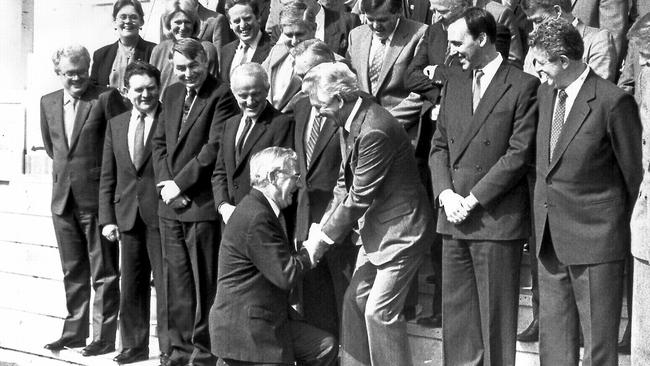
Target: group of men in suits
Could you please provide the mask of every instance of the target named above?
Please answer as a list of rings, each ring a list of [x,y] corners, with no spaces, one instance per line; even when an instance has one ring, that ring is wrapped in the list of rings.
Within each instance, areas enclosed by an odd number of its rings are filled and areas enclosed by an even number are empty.
[[[499,8],[486,1],[473,8],[470,0],[431,0],[439,21],[430,27],[403,17],[402,0],[360,0],[359,7],[368,23],[351,30],[344,40],[318,40],[318,10],[328,19],[326,6],[299,0],[284,5],[279,15],[278,42],[263,30],[259,5],[253,0],[228,0],[224,9],[237,39],[221,49],[219,79],[209,74],[206,52],[198,41],[187,37],[174,43],[169,58],[179,82],[169,87],[160,103],[160,72],[140,60],[129,64],[124,73],[124,101],[115,90],[93,86],[89,79],[90,56],[83,46],[63,48],[52,59],[64,88],[41,98],[41,124],[46,151],[54,159],[52,213],[62,263],[68,313],[61,338],[45,347],[53,350],[86,345],[91,281],[95,292],[92,343],[83,349],[86,357],[114,351],[118,309],[123,348],[114,361],[128,363],[148,358],[150,275],[154,273],[161,365],[214,365],[217,360],[226,365],[288,363],[332,365],[339,352],[342,365],[411,365],[403,309],[424,253],[433,243],[438,293],[431,324],[442,322],[445,364],[514,365],[521,248],[532,235],[540,265],[540,357],[543,365],[577,364],[579,326],[585,338],[585,364],[616,364],[619,296],[605,296],[619,289],[630,234],[627,226],[641,177],[640,126],[635,102],[587,67],[587,40],[602,35],[613,49],[611,36],[576,24],[563,0],[549,8],[525,8],[539,17],[526,58],[546,85],[514,66],[512,33],[494,14]],[[347,48],[345,60],[335,53]],[[119,267],[118,241],[123,248]]]

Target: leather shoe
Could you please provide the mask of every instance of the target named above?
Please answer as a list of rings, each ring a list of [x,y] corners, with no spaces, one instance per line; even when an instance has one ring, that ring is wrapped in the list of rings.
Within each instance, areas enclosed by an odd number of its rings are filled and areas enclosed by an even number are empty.
[[[121,351],[117,356],[112,359],[119,364],[127,364],[145,360],[149,359],[149,351],[147,347],[141,348],[128,348]]]
[[[530,325],[523,331],[517,335],[517,340],[521,342],[537,342],[539,339],[539,320],[534,318]]]
[[[170,366],[172,365],[171,362],[169,355],[170,354],[165,353],[161,353],[160,356],[160,366]]]
[[[115,351],[114,343],[110,343],[102,341],[94,341],[84,348],[81,354],[86,357],[91,356],[95,356],[104,354],[109,353]]]
[[[53,342],[49,343],[44,346],[45,349],[53,351],[57,351],[61,350],[65,348],[72,348],[85,347],[86,343],[84,339],[69,339],[61,338]]]
[[[440,313],[435,315],[427,317],[422,317],[417,320],[417,324],[428,328],[440,328],[442,325],[442,316]]]

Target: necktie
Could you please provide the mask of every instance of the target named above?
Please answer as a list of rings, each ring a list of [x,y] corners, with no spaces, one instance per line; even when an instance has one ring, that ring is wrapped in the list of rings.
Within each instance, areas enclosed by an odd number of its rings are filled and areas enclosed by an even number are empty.
[[[74,127],[76,116],[76,107],[78,99],[76,98],[70,98],[64,106],[64,123],[65,131],[69,146],[71,143],[71,138]]]
[[[144,152],[144,142],[145,120],[145,114],[141,113],[138,119],[135,131],[133,147],[133,163],[136,168],[140,167],[142,163]]]
[[[473,97],[473,111],[475,111],[480,101],[481,97],[481,80],[480,80],[484,73],[482,69],[477,69],[474,76],[472,89]]]
[[[244,43],[241,53],[241,58],[239,64],[240,65],[241,65],[247,62],[247,57],[246,57],[248,49],[249,49],[249,45]]]
[[[244,130],[243,131],[236,146],[236,162],[239,163],[241,158],[241,154],[246,138],[247,135],[251,128],[252,124],[252,120],[249,116],[245,120]]]
[[[557,102],[555,111],[552,122],[550,139],[549,150],[549,163],[553,156],[555,148],[559,138],[564,122],[567,94],[563,89],[559,89],[557,97]]]
[[[376,94],[379,86],[378,83],[384,57],[386,39],[380,40],[380,41],[375,50],[375,52],[372,58],[369,70],[369,75],[371,86],[371,93]]]
[[[193,102],[196,95],[196,91],[194,88],[190,88],[186,90],[186,96],[184,101],[183,110],[183,117],[182,122],[184,123],[186,120],[190,110]]]
[[[316,115],[314,119],[312,127],[307,141],[306,148],[306,157],[307,165],[309,166],[313,152],[315,146],[318,138],[322,123],[322,116]]]

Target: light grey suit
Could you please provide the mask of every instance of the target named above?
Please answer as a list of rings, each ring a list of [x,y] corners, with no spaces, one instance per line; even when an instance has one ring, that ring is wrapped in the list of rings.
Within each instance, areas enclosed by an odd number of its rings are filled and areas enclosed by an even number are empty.
[[[300,78],[293,74],[289,75],[280,75],[279,70],[282,63],[289,55],[290,49],[286,44],[279,42],[272,47],[267,58],[262,64],[262,66],[268,74],[271,87],[267,98],[275,108],[283,113],[291,112],[293,107],[292,98],[300,92],[302,83]],[[286,90],[280,91],[274,89],[275,78],[287,78],[287,76],[291,78]],[[273,102],[273,99],[277,99],[277,102]]]
[[[628,28],[628,13],[629,7],[628,0],[571,0],[573,8],[572,12],[575,16],[583,21],[589,26],[608,30],[614,37],[617,55],[620,58],[626,42],[625,33]]]

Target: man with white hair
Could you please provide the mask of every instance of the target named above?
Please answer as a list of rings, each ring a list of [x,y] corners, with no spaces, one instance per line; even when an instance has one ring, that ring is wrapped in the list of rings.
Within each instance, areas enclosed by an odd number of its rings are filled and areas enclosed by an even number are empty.
[[[66,295],[67,314],[61,338],[46,345],[46,349],[57,351],[67,347],[82,347],[86,345],[90,313],[91,279],[95,294],[93,306],[93,342],[83,350],[83,356],[93,356],[114,351],[119,302],[118,246],[103,239],[98,223],[98,197],[104,137],[108,120],[126,110],[119,93],[113,89],[91,85],[89,77],[90,55],[85,47],[78,45],[59,48],[52,57],[54,69],[64,88],[41,97],[41,129],[45,150],[53,160],[52,218],[64,275],[63,279]]]
[[[309,71],[303,81],[303,91],[309,95],[311,104],[320,116],[329,119],[341,128],[341,150],[344,154],[337,185],[334,189],[334,197],[320,224],[312,226],[307,244],[318,242],[324,246],[343,242],[356,229],[363,245],[360,249],[354,273],[344,299],[341,336],[342,352],[341,365],[412,365],[404,317],[400,315],[404,305],[409,286],[423,258],[427,243],[424,239],[432,228],[432,212],[427,201],[421,198],[427,196],[417,171],[413,148],[404,129],[390,113],[374,102],[359,97],[356,77],[344,63],[322,63]]]
[[[217,296],[210,312],[210,328],[212,352],[219,357],[219,365],[235,366],[280,364],[292,365],[297,361],[299,365],[318,366],[335,365],[338,352],[336,340],[332,335],[304,322],[293,319],[289,302],[290,294],[305,273],[314,266],[321,254],[317,243],[306,243],[297,253],[290,244],[282,210],[291,205],[300,178],[295,151],[280,147],[270,147],[254,154],[250,161],[250,173],[251,191],[236,207],[226,226],[220,246],[217,282]]]
[[[288,116],[282,114],[274,108],[266,99],[269,88],[268,76],[262,67],[256,63],[246,63],[236,68],[233,72],[231,83],[231,88],[239,106],[241,112],[226,121],[215,168],[212,178],[212,185],[215,205],[223,220],[226,225],[235,207],[250,190],[249,170],[250,171],[249,159],[255,153],[271,146],[292,147],[293,120]]]

